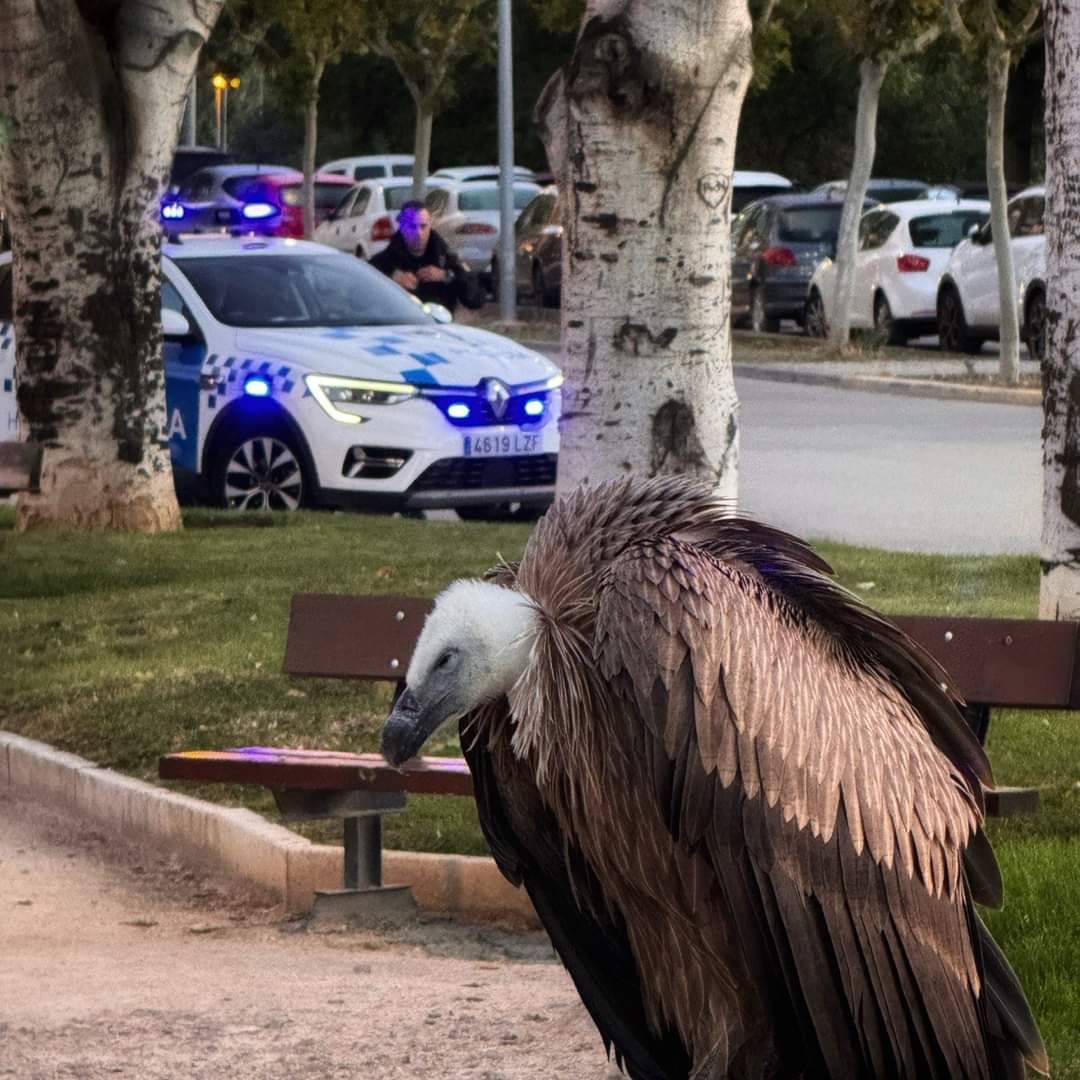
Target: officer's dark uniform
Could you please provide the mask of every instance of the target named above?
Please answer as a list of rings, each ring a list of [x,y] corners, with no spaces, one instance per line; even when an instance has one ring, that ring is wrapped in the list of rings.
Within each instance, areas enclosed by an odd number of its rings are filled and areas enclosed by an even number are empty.
[[[453,312],[460,301],[470,308],[480,306],[476,301],[477,285],[470,272],[439,235],[432,229],[425,250],[417,256],[410,250],[400,232],[396,232],[385,249],[370,260],[372,265],[389,277],[399,270],[415,273],[423,266],[435,266],[448,272],[448,280],[444,282],[419,282],[415,293],[421,301],[441,304]]]

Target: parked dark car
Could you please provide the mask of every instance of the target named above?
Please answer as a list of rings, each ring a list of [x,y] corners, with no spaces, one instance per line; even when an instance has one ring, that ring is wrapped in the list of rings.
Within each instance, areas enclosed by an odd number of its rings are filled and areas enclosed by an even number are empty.
[[[735,323],[747,323],[757,332],[775,332],[783,318],[794,319],[802,326],[809,281],[820,259],[834,256],[843,203],[813,194],[792,194],[767,197],[747,206],[736,218],[732,226],[731,311]],[[875,205],[873,200],[866,200],[865,206]]]
[[[203,168],[234,163],[236,159],[231,153],[216,147],[189,145],[177,148],[172,162],[167,190],[171,193],[175,193],[189,176]]]
[[[530,293],[535,302],[546,307],[558,306],[560,299],[563,227],[560,202],[555,188],[541,192],[525,206],[515,224],[515,282],[519,293]]]

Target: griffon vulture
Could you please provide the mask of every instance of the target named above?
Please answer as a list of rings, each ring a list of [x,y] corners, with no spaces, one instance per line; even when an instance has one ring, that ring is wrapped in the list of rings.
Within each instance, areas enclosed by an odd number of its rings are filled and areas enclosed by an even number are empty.
[[[986,757],[958,711],[958,696],[937,664],[893,625],[826,577],[829,567],[798,539],[730,513],[703,483],[670,477],[599,485],[559,500],[536,526],[518,566],[497,567],[486,581],[457,581],[440,596],[418,640],[406,685],[383,729],[383,753],[395,765],[415,754],[438,725],[458,719],[484,831],[503,874],[525,888],[609,1049],[632,1078],[1004,1080],[1047,1069],[1046,1054],[1022,989],[973,905],[1000,903],[1000,873],[982,830],[982,785],[993,782]]]

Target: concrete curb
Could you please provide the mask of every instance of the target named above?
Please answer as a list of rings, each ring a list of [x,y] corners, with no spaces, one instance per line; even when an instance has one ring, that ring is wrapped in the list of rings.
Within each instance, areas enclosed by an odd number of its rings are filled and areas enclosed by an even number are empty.
[[[733,361],[735,376],[761,380],[829,386],[842,389],[858,390],[946,400],[957,400],[1041,407],[1041,390],[1026,389],[947,382],[930,378],[861,374],[846,374],[809,370],[795,370],[790,367],[775,367],[767,363],[737,360]],[[522,346],[545,353],[560,346],[558,341],[522,338],[514,338]],[[811,369],[815,363],[808,361],[806,366]]]
[[[183,855],[253,885],[278,899],[291,914],[310,912],[316,890],[341,888],[344,855],[340,847],[316,844],[246,809],[223,807],[131,778],[31,739],[0,730],[0,786],[18,787],[134,839],[169,845]],[[524,891],[511,886],[488,857],[385,851],[382,870],[387,884],[410,885],[419,908],[481,921],[507,921],[534,927],[540,924]]]
[[[846,375],[816,371],[796,371],[789,368],[771,368],[765,365],[735,364],[735,376],[763,380],[830,386],[840,388],[946,400],[960,400],[1041,407],[1041,390],[971,385],[924,379],[871,375]]]

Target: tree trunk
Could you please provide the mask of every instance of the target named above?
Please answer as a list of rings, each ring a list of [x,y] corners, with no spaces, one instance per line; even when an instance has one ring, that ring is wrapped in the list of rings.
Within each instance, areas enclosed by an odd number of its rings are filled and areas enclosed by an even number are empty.
[[[724,498],[737,494],[738,430],[730,344],[730,187],[739,114],[751,71],[751,25],[745,1],[694,0],[679,6],[635,3],[630,0],[590,0],[573,57],[547,85],[536,109],[549,160],[559,179],[565,223],[562,286],[562,368],[565,374],[558,490],[629,474],[686,473],[711,480]]]
[[[186,91],[201,47],[218,13],[220,2],[202,3],[198,19],[187,5],[126,4],[91,6],[11,0],[0,9],[0,113],[7,117],[8,144],[0,165],[13,236],[18,399],[25,435],[46,445],[40,494],[19,496],[17,528],[51,525],[155,531],[180,527],[164,427],[164,385],[161,355],[159,282],[161,230],[156,211],[175,145]]]
[[[1045,124],[1047,147],[1047,340],[1043,371],[1044,428],[1043,433],[1044,486],[1041,561],[1040,618],[1080,619],[1080,358],[1074,345],[1080,334],[1080,189],[1075,182],[1080,173],[1080,81],[1074,77],[1080,63],[1080,7],[1068,0],[1045,0],[1044,11],[1046,41]]]
[[[311,239],[315,229],[315,183],[319,90],[322,75],[325,69],[325,61],[318,59],[314,64],[308,85],[305,112],[305,132],[303,154],[303,174],[304,238]]]
[[[987,51],[988,99],[986,152],[987,168],[987,181],[991,206],[991,220],[998,281],[1000,314],[999,377],[1004,384],[1015,385],[1019,382],[1019,321],[1015,279],[1007,216],[1007,194],[1004,169],[1004,121],[1010,60],[1010,52],[1007,46],[994,41]]]
[[[838,236],[836,258],[836,288],[830,327],[830,340],[835,347],[845,347],[850,341],[851,308],[860,222],[863,211],[863,204],[876,152],[876,121],[881,88],[888,66],[888,60],[865,57],[860,64],[860,83],[856,119],[854,158],[845,196]]]
[[[413,181],[411,199],[423,200],[426,193],[426,182],[429,171],[431,141],[434,111],[430,99],[420,96],[414,96],[415,110],[414,153]]]

